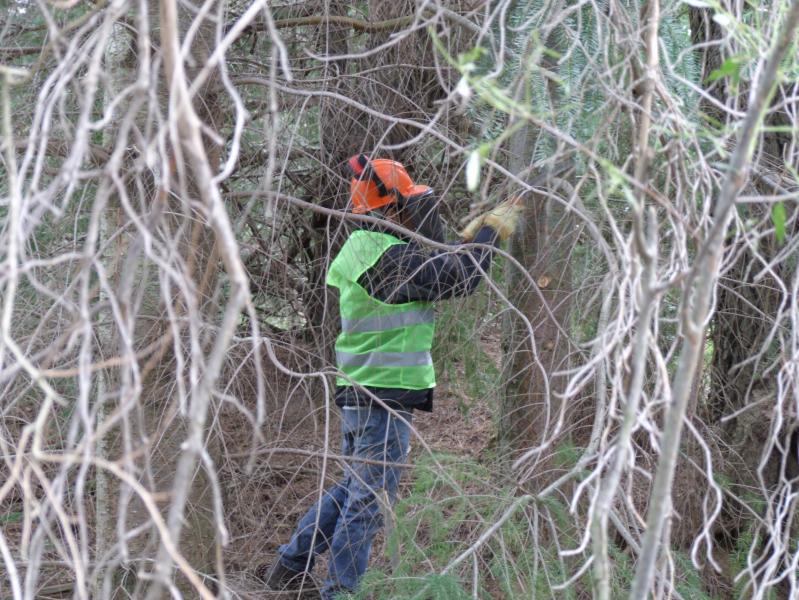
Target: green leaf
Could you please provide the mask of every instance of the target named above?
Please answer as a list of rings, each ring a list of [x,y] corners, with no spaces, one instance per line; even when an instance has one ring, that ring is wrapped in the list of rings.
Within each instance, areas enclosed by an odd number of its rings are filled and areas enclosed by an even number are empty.
[[[740,80],[740,72],[742,67],[745,62],[744,58],[740,56],[732,56],[727,59],[719,68],[714,70],[708,75],[707,80],[709,83],[725,77],[729,77],[733,84],[738,84]]]
[[[783,202],[778,202],[773,206],[771,215],[775,230],[775,236],[779,244],[784,243],[785,235],[786,211]]]
[[[473,63],[477,61],[487,53],[486,49],[480,46],[476,46],[464,53],[459,55],[460,63],[463,64]]]

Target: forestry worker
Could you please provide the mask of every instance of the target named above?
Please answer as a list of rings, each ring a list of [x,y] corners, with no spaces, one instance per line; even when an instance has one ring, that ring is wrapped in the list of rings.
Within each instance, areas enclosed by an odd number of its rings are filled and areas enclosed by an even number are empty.
[[[373,538],[383,523],[382,511],[396,496],[401,467],[408,452],[413,410],[431,411],[435,374],[431,350],[434,334],[434,301],[472,294],[490,263],[494,245],[512,235],[522,211],[518,202],[508,201],[471,221],[461,233],[462,243],[483,244],[451,251],[431,250],[418,241],[418,236],[405,236],[388,227],[366,225],[352,232],[331,264],[325,282],[339,291],[341,330],[335,345],[338,372],[335,400],[342,413],[342,455],[352,457],[340,482],[326,490],[299,522],[289,542],[279,548],[277,559],[262,576],[270,590],[297,590],[313,587],[309,575],[317,555],[329,550],[329,571],[320,591],[323,600],[332,600],[337,593],[353,591],[366,570]],[[351,174],[351,212],[381,217],[423,237],[441,243],[445,240],[436,195],[430,187],[414,184],[402,164],[388,159],[371,159],[362,154],[349,159]]]

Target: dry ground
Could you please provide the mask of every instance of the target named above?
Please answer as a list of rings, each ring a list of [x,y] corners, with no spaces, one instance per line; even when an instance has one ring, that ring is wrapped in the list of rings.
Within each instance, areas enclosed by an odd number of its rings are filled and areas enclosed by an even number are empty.
[[[269,598],[254,575],[259,565],[273,561],[278,546],[289,538],[296,522],[314,501],[319,493],[322,467],[322,458],[287,454],[275,454],[258,466],[248,482],[238,481],[234,487],[241,488],[237,511],[229,516],[233,537],[227,551],[227,562],[233,573],[231,577],[244,599]],[[434,413],[415,412],[413,423],[417,433],[412,440],[409,460],[411,464],[429,450],[450,455],[477,458],[488,444],[492,429],[492,418],[490,408],[477,402],[471,405],[466,416],[462,410],[463,400],[443,385],[436,390]],[[291,425],[269,446],[319,452],[324,448],[324,416],[320,410],[317,420],[305,418]],[[372,552],[372,565],[388,565],[382,535],[379,535]],[[334,413],[331,423],[331,452],[339,452],[337,417]],[[331,484],[340,473],[339,465],[328,461],[327,483]],[[400,495],[406,492],[414,477],[414,469],[408,469],[401,484]],[[326,565],[323,557],[316,565],[315,574],[320,579],[324,576]]]

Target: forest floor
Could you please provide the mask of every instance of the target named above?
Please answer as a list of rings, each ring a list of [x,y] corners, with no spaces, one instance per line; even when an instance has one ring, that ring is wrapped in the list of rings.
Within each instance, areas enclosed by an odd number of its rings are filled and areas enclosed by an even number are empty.
[[[221,484],[231,492],[225,499],[231,536],[225,554],[229,588],[236,590],[238,597],[247,600],[292,597],[288,594],[268,594],[256,574],[275,559],[279,545],[287,543],[299,519],[318,498],[321,488],[331,486],[341,475],[341,466],[334,461],[324,461],[326,409],[309,399],[321,397],[322,390],[295,389],[291,380],[282,380],[278,374],[273,390],[287,390],[279,408],[280,416],[270,417],[271,430],[266,432],[268,448],[278,448],[282,451],[258,459],[254,471],[248,474],[244,468],[246,460],[226,460],[220,472]],[[494,469],[495,391],[490,383],[478,387],[468,384],[476,380],[491,381],[486,372],[499,372],[501,359],[499,326],[497,321],[460,341],[453,331],[442,328],[440,334],[453,342],[439,349],[438,357],[443,358],[447,368],[440,369],[432,413],[416,411],[413,417],[414,430],[408,462],[412,466],[403,473],[397,500],[416,502],[417,484],[424,478],[446,479],[461,469],[480,464],[480,482],[466,482],[453,493],[484,494],[493,487]],[[392,572],[390,552],[383,531],[377,537],[372,549],[369,568]],[[231,425],[225,427],[226,455],[246,452],[252,442],[248,426],[242,422],[241,436],[230,435]],[[329,416],[328,447],[331,454],[340,453],[339,410],[331,405]],[[466,542],[484,527],[476,520],[470,525],[460,524],[450,534],[450,541]],[[323,554],[317,561],[313,574],[316,583],[321,582],[327,574],[327,558]],[[480,356],[478,363],[466,359],[464,347]],[[425,531],[415,531],[413,544],[424,541]],[[411,512],[430,503],[431,499],[410,507]],[[451,495],[453,489],[422,493]],[[502,598],[501,594],[490,593],[491,597]]]
[[[241,527],[239,535],[249,537],[232,543],[228,561],[232,572],[230,582],[243,599],[290,597],[290,594],[268,594],[256,574],[259,568],[273,561],[279,545],[288,541],[296,523],[318,496],[322,461],[317,457],[276,453],[270,460],[268,481],[262,480],[261,505],[239,505],[238,515],[233,515],[232,520]],[[412,466],[416,459],[431,452],[454,457],[478,459],[489,443],[493,427],[490,407],[475,402],[465,411],[463,398],[451,393],[445,385],[436,389],[434,413],[415,411],[413,421],[417,435],[412,438],[408,461]],[[324,435],[321,423],[314,424],[312,419],[305,419],[290,428],[283,443],[276,441],[275,447],[289,447],[312,452],[323,450]],[[383,534],[377,534],[369,566],[387,568],[390,563]],[[333,414],[331,421],[330,446],[333,453],[339,453],[338,415]],[[413,484],[414,471],[411,467],[403,476],[398,494],[401,499]],[[321,556],[314,569],[315,582],[321,582],[327,571],[326,557]],[[341,468],[329,461],[326,485],[330,485],[341,474]],[[263,510],[263,519],[254,516]]]
[[[273,562],[279,545],[288,541],[296,523],[318,496],[322,463],[319,457],[285,454],[273,454],[268,465],[256,470],[253,481],[261,483],[259,493],[249,485],[251,493],[241,497],[235,514],[230,515],[233,538],[226,559],[232,572],[229,583],[237,590],[241,598],[252,599],[291,596],[287,594],[267,594],[256,575],[259,567]],[[412,439],[408,463],[413,464],[420,458],[430,453],[463,459],[480,460],[480,456],[489,445],[493,428],[491,408],[484,403],[472,402],[445,385],[437,387],[433,413],[415,411],[413,425],[417,433]],[[323,414],[317,423],[307,417],[283,431],[283,440],[274,441],[274,447],[288,447],[317,453],[324,448]],[[390,561],[382,532],[374,542],[370,566],[388,569]],[[330,444],[331,452],[339,453],[338,417],[334,414],[331,420]],[[415,469],[410,468],[403,475],[398,496],[402,498],[413,486]],[[318,583],[326,574],[326,557],[321,556],[314,568],[314,577]],[[329,461],[326,485],[330,485],[341,474],[341,468]],[[297,441],[309,442],[301,445]]]

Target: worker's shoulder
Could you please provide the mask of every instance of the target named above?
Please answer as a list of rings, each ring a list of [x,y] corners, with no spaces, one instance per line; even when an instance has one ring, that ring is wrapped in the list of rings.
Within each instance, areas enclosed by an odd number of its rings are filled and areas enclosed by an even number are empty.
[[[416,273],[423,269],[437,253],[412,240],[410,240],[402,244],[392,246],[386,249],[384,253],[371,269],[371,271],[386,275],[395,274],[399,272],[405,274],[412,273]]]
[[[397,245],[405,245],[406,241],[390,233],[365,229],[359,229],[354,231],[350,234],[345,242],[344,247],[348,247],[356,250],[371,249],[385,249]]]

